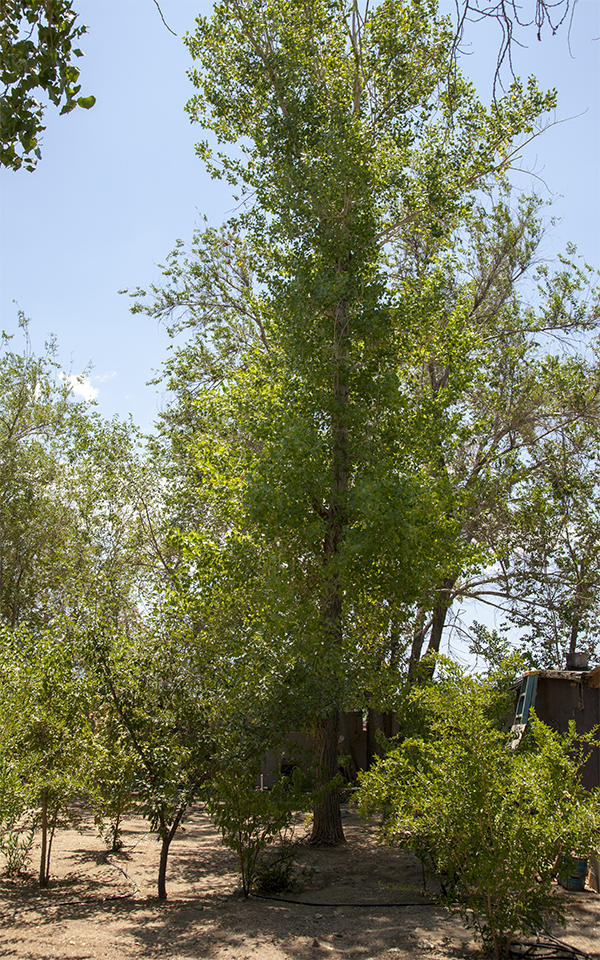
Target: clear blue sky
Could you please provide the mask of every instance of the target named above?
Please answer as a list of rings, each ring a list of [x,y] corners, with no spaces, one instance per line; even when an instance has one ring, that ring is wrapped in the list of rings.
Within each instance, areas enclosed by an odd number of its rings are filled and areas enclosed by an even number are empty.
[[[82,94],[95,94],[98,104],[90,111],[77,110],[65,118],[48,109],[42,159],[35,173],[1,171],[1,271],[0,324],[7,332],[16,329],[16,301],[30,319],[34,350],[40,351],[47,333],[57,334],[63,366],[76,374],[92,362],[91,380],[102,414],[130,414],[141,427],[149,429],[161,404],[160,394],[144,384],[165,356],[169,338],[151,320],[128,313],[128,299],[116,293],[120,288],[142,286],[161,277],[157,267],[179,237],[187,241],[204,213],[216,224],[233,208],[228,188],[209,179],[193,149],[202,132],[190,124],[183,108],[193,89],[185,74],[191,63],[180,36],[192,29],[196,14],[210,12],[210,3],[199,0],[163,0],[160,7],[177,38],[165,30],[153,0],[75,0],[75,8],[90,31],[82,39]],[[553,128],[528,149],[522,164],[542,177],[556,198],[555,212],[561,219],[547,247],[557,252],[571,239],[594,266],[600,267],[600,39],[600,0],[579,0],[573,23],[570,56],[565,29],[538,42],[533,31],[522,35],[529,47],[516,51],[515,66],[521,75],[536,74],[542,86],[556,86],[559,92],[558,119],[575,118]],[[472,56],[463,59],[463,68],[472,75],[485,102],[489,101],[497,40],[492,31],[479,28],[472,31]],[[528,188],[532,178],[521,175],[521,184]],[[524,9],[533,10],[533,0],[523,0]],[[454,1],[446,0],[441,9],[449,11]]]

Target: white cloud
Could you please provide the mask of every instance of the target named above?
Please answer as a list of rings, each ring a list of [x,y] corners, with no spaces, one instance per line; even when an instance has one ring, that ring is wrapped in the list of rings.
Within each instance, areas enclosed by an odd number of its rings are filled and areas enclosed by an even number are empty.
[[[98,394],[99,390],[91,385],[89,378],[82,376],[78,376],[61,372],[60,379],[66,382],[75,396],[83,398],[86,402],[90,402],[96,398]]]

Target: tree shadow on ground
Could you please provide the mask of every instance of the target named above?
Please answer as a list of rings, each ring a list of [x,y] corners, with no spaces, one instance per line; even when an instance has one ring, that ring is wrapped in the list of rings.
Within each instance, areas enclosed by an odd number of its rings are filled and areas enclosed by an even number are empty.
[[[355,907],[353,920],[364,918],[363,933],[344,931],[344,917],[329,910],[318,917],[299,906],[290,907],[231,896],[207,898],[202,902],[142,900],[47,901],[23,909],[19,927],[5,928],[2,939],[8,955],[21,956],[20,946],[28,941],[27,926],[60,924],[67,928],[72,924],[86,922],[92,930],[96,923],[110,923],[118,929],[120,939],[126,934],[136,949],[126,951],[140,957],[186,957],[210,958],[225,951],[232,960],[241,960],[252,953],[259,956],[267,945],[280,950],[287,956],[299,960],[324,956],[334,957],[375,958],[395,947],[399,955],[421,946],[411,932],[415,919],[423,924],[431,921],[430,911],[403,917],[398,908],[390,907],[374,918],[369,907]],[[49,945],[36,953],[37,960],[56,958],[56,948]],[[445,950],[447,957],[465,957],[464,949]],[[69,957],[89,958],[93,954],[83,952],[69,953]],[[436,907],[433,914],[440,919],[443,911]]]
[[[125,834],[126,848],[115,857],[102,849],[90,826],[88,851],[85,836],[74,832],[64,838],[56,858],[57,877],[48,890],[39,890],[34,873],[16,880],[0,879],[0,953],[24,960],[124,960],[193,960],[316,960],[326,957],[336,960],[464,960],[477,955],[470,934],[441,907],[423,905],[421,864],[397,848],[389,850],[374,845],[372,829],[352,816],[347,821],[348,844],[338,849],[315,849],[301,844],[295,849],[298,864],[311,863],[317,871],[301,893],[283,896],[298,903],[255,899],[241,900],[234,894],[238,881],[237,861],[232,852],[220,845],[218,836],[202,811],[193,811],[179,840],[174,841],[167,876],[168,902],[141,895],[152,891],[160,846],[149,841],[146,827],[137,817]],[[593,903],[583,896],[577,924],[594,946],[594,928],[600,918],[600,898],[592,896]],[[394,906],[394,902],[419,901],[420,906]],[[563,936],[568,943],[574,931],[573,925]],[[132,875],[126,880],[118,871],[125,868]],[[79,878],[73,876],[73,866],[79,866]]]

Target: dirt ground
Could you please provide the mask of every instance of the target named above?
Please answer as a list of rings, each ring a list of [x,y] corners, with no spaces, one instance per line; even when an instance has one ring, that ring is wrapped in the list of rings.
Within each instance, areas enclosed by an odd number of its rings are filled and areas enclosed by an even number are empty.
[[[276,900],[238,898],[235,856],[224,847],[203,812],[195,809],[172,844],[167,879],[168,901],[161,903],[155,897],[159,847],[141,818],[126,820],[123,851],[108,855],[91,819],[84,819],[79,831],[62,831],[55,839],[49,889],[38,890],[34,876],[0,880],[0,956],[38,960],[128,960],[132,958],[175,960],[320,960],[403,960],[407,958],[454,960],[477,957],[477,947],[469,932],[442,907],[424,902],[421,863],[406,853],[376,846],[373,829],[350,811],[344,821],[348,843],[340,849],[316,849],[299,844],[297,864],[311,869],[312,876],[300,894],[285,895],[305,903],[286,903]],[[600,895],[587,891],[561,894],[567,899],[570,918],[566,929],[555,932],[563,940],[600,960]],[[300,838],[306,829],[299,821],[296,832]]]

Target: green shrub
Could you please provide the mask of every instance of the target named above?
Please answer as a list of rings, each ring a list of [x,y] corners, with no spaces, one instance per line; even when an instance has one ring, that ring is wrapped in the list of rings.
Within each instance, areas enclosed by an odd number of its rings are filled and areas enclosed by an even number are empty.
[[[592,738],[577,737],[574,727],[566,735],[558,735],[534,717],[528,735],[518,751],[508,749],[508,735],[497,728],[499,692],[491,681],[463,675],[457,667],[445,662],[440,680],[417,688],[410,695],[410,708],[419,719],[419,734],[408,738],[363,777],[359,804],[364,813],[377,809],[382,813],[380,839],[410,848],[433,866],[443,885],[441,899],[460,914],[482,939],[485,952],[497,958],[505,957],[517,932],[529,933],[543,928],[550,918],[562,919],[561,905],[554,886],[557,857],[574,853],[586,856],[600,836],[599,795],[585,795],[577,777]]]
[[[85,782],[99,835],[111,852],[116,852],[122,848],[122,823],[124,815],[134,806],[135,777],[139,763],[133,751],[115,729],[113,724],[105,723],[94,734],[94,749],[91,753],[85,774]]]
[[[11,876],[16,876],[29,864],[34,836],[34,823],[32,815],[21,793],[19,779],[0,756],[0,851],[6,859],[5,873]]]
[[[280,842],[273,850],[266,850],[259,858],[255,870],[255,875],[253,885],[253,891],[266,896],[293,891],[298,891],[299,887],[298,878],[294,866],[294,845],[283,837]]]
[[[222,842],[238,855],[243,895],[247,897],[261,873],[266,880],[264,866],[260,866],[260,858],[267,846],[276,838],[281,838],[291,823],[294,811],[302,803],[300,793],[301,770],[296,770],[291,777],[282,777],[271,791],[256,790],[256,776],[252,773],[221,773],[213,782],[211,796],[207,806],[222,835]],[[282,864],[281,868],[285,873],[286,867]]]
[[[12,877],[17,876],[29,863],[31,859],[31,852],[34,836],[34,828],[30,822],[7,822],[0,827],[0,851],[6,859],[5,873]]]

